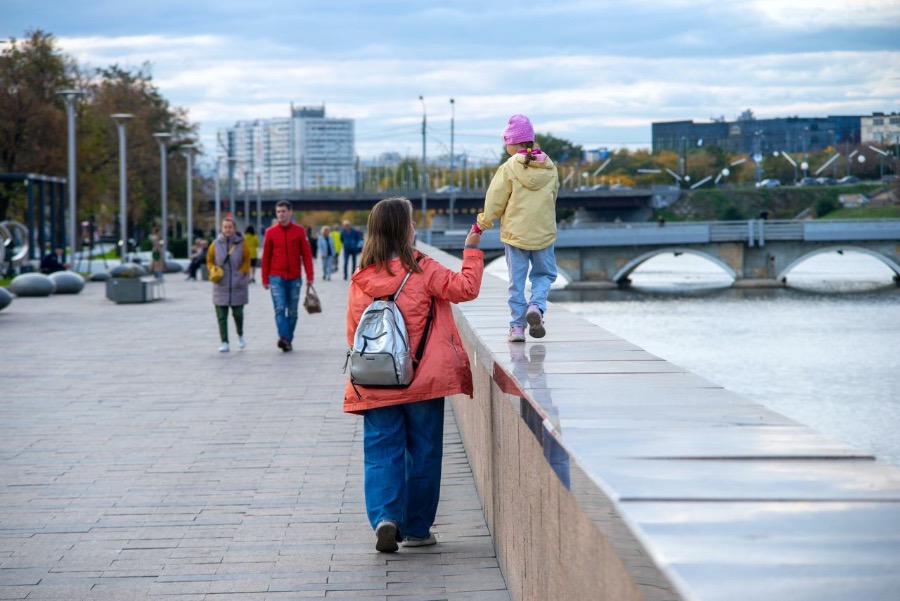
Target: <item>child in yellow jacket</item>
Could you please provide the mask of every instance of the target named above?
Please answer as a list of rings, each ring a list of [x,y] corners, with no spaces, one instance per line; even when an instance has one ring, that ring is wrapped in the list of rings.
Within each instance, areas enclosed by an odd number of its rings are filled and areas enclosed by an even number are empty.
[[[500,219],[500,238],[505,246],[505,253],[509,274],[508,301],[511,316],[508,340],[512,342],[524,342],[526,322],[532,337],[541,339],[546,333],[544,319],[550,287],[557,277],[554,246],[556,239],[556,201],[559,184],[557,168],[550,158],[535,145],[533,126],[526,115],[513,115],[509,120],[502,137],[510,157],[496,172],[487,191],[483,213],[479,214],[472,229],[478,233],[493,227],[494,220]],[[525,293],[526,278],[531,281],[531,297],[526,304]]]

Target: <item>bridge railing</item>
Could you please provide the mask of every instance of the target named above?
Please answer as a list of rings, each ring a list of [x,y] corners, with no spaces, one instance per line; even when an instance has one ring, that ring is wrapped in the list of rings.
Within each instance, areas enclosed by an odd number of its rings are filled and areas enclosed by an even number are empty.
[[[764,246],[766,241],[807,241],[900,240],[900,220],[831,220],[827,221],[767,220],[756,219],[744,221],[699,222],[676,222],[661,226],[656,223],[591,223],[558,230],[556,246],[562,248],[608,246],[702,244],[721,242],[738,242],[753,246]],[[462,249],[468,229],[431,231],[432,245],[444,249]],[[481,248],[493,250],[502,248],[497,227],[483,234]]]

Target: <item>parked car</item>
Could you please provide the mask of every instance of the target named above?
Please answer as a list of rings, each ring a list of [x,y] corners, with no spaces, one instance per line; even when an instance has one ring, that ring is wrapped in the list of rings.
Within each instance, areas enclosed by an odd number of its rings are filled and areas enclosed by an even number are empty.
[[[442,193],[459,192],[460,188],[456,186],[449,185],[445,185],[435,190],[436,193]]]
[[[781,182],[777,179],[772,178],[768,178],[762,180],[756,184],[756,187],[763,188],[773,187],[777,187],[781,186]]]
[[[617,183],[612,185],[609,189],[612,190],[630,190],[634,189],[631,186],[623,184]]]
[[[835,185],[837,184],[837,180],[833,178],[829,177],[820,177],[816,180],[819,186],[820,185]]]
[[[856,176],[848,175],[841,178],[837,181],[838,185],[858,184],[861,180]]]
[[[815,186],[820,184],[815,178],[809,177],[803,177],[797,184],[797,186]]]

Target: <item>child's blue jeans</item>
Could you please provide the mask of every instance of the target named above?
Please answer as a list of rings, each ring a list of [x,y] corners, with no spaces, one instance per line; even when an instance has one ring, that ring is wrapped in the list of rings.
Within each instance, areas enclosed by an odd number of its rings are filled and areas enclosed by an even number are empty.
[[[557,279],[554,244],[543,249],[530,251],[521,249],[507,244],[505,248],[505,255],[509,274],[508,301],[511,317],[510,326],[526,326],[525,316],[528,304],[534,304],[538,306],[542,313],[546,311],[547,299],[551,285]],[[526,302],[525,295],[525,287],[527,278],[531,283],[531,296],[530,301]]]

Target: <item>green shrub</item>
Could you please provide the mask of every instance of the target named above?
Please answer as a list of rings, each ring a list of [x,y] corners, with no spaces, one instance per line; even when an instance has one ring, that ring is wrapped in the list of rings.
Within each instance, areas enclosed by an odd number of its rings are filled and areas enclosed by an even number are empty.
[[[830,198],[821,198],[815,202],[815,212],[817,217],[822,217],[833,212],[839,208],[837,202]]]

